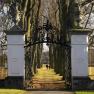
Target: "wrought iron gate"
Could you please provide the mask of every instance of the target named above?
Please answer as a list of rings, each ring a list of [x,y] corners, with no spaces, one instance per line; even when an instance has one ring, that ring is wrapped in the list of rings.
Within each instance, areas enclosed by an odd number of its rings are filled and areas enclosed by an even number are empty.
[[[31,67],[32,69],[31,56],[31,47],[26,47],[25,50],[25,87],[30,87],[30,84],[29,86],[32,76],[32,71]]]
[[[61,35],[57,33],[56,30],[54,30],[52,26],[48,24],[41,26],[36,29],[39,31],[35,31],[32,35],[32,36],[29,40],[28,42],[26,38],[26,42],[25,51],[26,51],[25,58],[26,62],[25,69],[26,70],[25,75],[27,87],[29,86],[33,86],[29,83],[31,83],[30,79],[31,81],[33,74],[31,66],[32,68],[32,62],[31,62],[33,57],[32,56],[32,46],[39,44],[47,43],[47,45],[52,44],[54,44],[61,45],[64,50],[63,50],[65,55],[64,68],[65,66],[64,71],[64,77],[66,85],[67,88],[71,88],[71,49],[70,42],[62,42],[62,40],[60,36]]]
[[[67,88],[71,89],[72,85],[71,78],[71,47],[70,46],[71,45],[65,47],[65,73],[64,77],[65,75],[65,80],[66,86]]]

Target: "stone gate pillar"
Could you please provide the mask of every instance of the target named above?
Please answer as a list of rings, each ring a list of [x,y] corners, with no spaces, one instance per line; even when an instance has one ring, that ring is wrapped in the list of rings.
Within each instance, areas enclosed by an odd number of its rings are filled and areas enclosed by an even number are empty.
[[[90,30],[88,29],[74,29],[72,30],[71,31],[71,60],[72,74],[72,88],[75,89],[80,89],[86,87],[85,83],[86,83],[88,82],[84,82],[88,80],[88,34]]]
[[[7,51],[8,61],[8,75],[6,83],[7,86],[11,88],[23,88],[23,83],[25,75],[25,59],[24,55],[25,57],[24,48],[24,39],[23,37],[25,32],[22,31],[18,26],[14,26],[14,27],[9,30],[11,31],[7,31],[7,43],[8,41],[7,45],[8,44],[7,46],[8,50],[7,48],[8,53]]]

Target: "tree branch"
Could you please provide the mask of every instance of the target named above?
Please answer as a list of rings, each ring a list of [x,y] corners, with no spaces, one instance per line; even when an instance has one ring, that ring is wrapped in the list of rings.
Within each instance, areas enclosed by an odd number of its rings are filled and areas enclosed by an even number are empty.
[[[90,3],[94,2],[94,0],[85,0],[84,3],[83,1],[81,5],[83,6],[89,3]]]
[[[91,15],[92,10],[94,5],[92,3],[89,15],[85,25],[85,29],[86,28]]]

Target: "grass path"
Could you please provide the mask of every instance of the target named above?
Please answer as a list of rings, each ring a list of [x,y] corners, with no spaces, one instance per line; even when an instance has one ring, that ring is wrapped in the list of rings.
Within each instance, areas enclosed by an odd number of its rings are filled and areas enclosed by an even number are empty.
[[[60,75],[55,73],[54,69],[48,69],[46,68],[46,64],[43,64],[42,68],[38,69],[37,68],[37,73],[35,74],[33,78],[35,78],[45,80],[48,78],[50,80],[56,81],[61,80],[62,80],[62,76],[60,76]]]

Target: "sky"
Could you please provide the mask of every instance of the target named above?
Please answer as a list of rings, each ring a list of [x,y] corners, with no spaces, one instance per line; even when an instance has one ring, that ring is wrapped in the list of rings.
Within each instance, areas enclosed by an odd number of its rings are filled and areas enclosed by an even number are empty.
[[[45,44],[47,43],[43,43],[43,52],[48,52],[49,51],[49,47]]]

